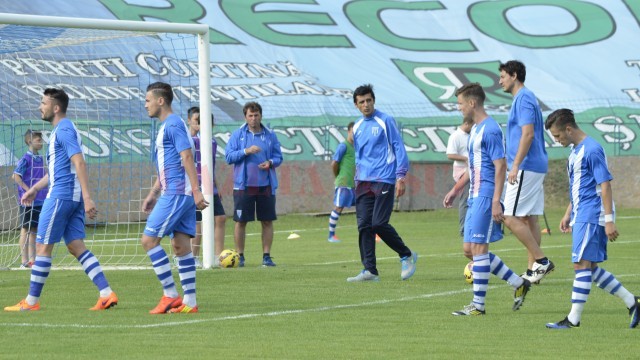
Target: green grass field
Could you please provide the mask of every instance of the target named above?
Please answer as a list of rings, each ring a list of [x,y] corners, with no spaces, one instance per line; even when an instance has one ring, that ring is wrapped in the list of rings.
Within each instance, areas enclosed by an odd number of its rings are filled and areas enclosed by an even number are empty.
[[[467,261],[461,254],[461,240],[456,236],[457,210],[394,214],[391,221],[409,246],[420,254],[416,275],[408,281],[400,281],[400,265],[396,256],[384,245],[378,246],[378,262],[381,278],[379,283],[348,283],[344,280],[360,271],[355,215],[344,215],[337,230],[342,243],[332,244],[326,241],[327,218],[297,215],[281,216],[276,223],[276,238],[272,252],[277,268],[262,268],[257,224],[250,224],[246,250],[247,266],[241,269],[202,270],[197,273],[200,314],[151,316],[147,311],[155,306],[161,295],[160,285],[152,270],[109,270],[105,273],[121,301],[116,308],[103,312],[87,311],[97,300],[97,291],[81,270],[53,270],[47,282],[41,299],[42,311],[30,313],[0,313],[0,359],[35,357],[51,359],[73,358],[116,359],[207,358],[260,359],[521,358],[637,358],[640,329],[628,330],[628,314],[623,302],[594,286],[584,312],[581,328],[564,331],[547,330],[544,323],[561,320],[569,311],[573,273],[570,257],[570,237],[556,231],[561,209],[547,212],[553,235],[542,237],[545,252],[556,264],[557,270],[530,292],[523,307],[518,312],[512,312],[512,289],[505,283],[492,276],[487,301],[487,315],[483,317],[454,317],[449,314],[469,303],[472,296],[471,287],[463,281],[462,272]],[[618,210],[619,241],[609,246],[609,261],[603,267],[615,274],[630,291],[640,294],[640,276],[635,266],[640,249],[638,221],[640,210]],[[0,275],[0,306],[13,305],[27,294],[29,276],[28,271],[2,271]],[[526,267],[526,251],[514,237],[508,235],[491,249],[518,273]],[[286,240],[291,230],[302,235],[298,240]],[[231,234],[233,222],[229,220],[226,234]]]

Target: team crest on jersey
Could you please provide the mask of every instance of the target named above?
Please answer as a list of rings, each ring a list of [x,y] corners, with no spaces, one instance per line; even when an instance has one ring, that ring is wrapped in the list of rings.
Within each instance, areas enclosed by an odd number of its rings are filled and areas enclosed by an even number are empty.
[[[380,128],[378,127],[372,127],[372,135],[374,136],[378,136]]]

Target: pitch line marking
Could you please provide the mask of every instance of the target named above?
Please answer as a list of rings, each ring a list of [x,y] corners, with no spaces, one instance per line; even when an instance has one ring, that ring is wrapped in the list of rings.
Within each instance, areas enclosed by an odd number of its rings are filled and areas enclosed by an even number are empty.
[[[300,309],[273,311],[262,313],[254,313],[226,316],[207,319],[195,319],[183,321],[174,321],[156,324],[136,325],[90,325],[80,324],[20,323],[0,323],[0,327],[64,328],[97,329],[138,329],[157,328],[214,322],[279,316],[329,311],[370,306],[383,305],[393,303],[449,296],[472,292],[472,288],[468,287],[461,290],[456,290],[430,294],[424,294],[413,296],[408,296],[395,299],[384,299],[359,303],[327,306],[323,306],[309,309]],[[573,281],[573,277],[563,279],[546,279],[545,282],[568,282]],[[637,274],[625,274],[616,276],[617,278],[626,277],[635,277],[640,276]],[[495,289],[506,285],[490,285],[488,289]]]

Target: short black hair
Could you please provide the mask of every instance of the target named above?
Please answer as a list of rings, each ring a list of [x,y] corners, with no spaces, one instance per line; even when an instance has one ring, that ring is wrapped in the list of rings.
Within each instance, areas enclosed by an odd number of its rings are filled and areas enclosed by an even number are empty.
[[[60,108],[61,112],[66,114],[69,102],[69,97],[63,89],[57,88],[46,88],[43,94],[53,99]]]
[[[348,131],[352,129],[355,124],[355,122],[350,122],[349,124],[348,122],[347,129]]]
[[[525,65],[521,62],[517,60],[510,60],[505,63],[501,63],[499,67],[499,71],[504,71],[511,76],[515,74],[518,81],[524,84],[526,76],[526,69]]]
[[[190,108],[189,107],[187,114],[189,119],[195,114],[200,114],[200,107],[198,106],[194,106]],[[214,123],[214,116],[212,112],[211,114],[212,126]],[[200,119],[198,119],[198,124],[200,123]]]
[[[364,84],[355,89],[354,93],[353,94],[353,100],[355,105],[357,96],[363,96],[369,94],[371,94],[374,101],[375,101],[375,94],[373,90],[373,86],[370,84]]]
[[[486,95],[481,85],[477,83],[472,83],[466,84],[461,87],[457,89],[455,93],[456,97],[462,96],[465,98],[472,98],[479,102],[480,104],[484,104],[485,98],[486,100]]]
[[[548,130],[555,125],[556,128],[562,129],[568,126],[574,128],[578,128],[577,124],[575,120],[574,114],[572,110],[566,108],[562,108],[555,111],[550,114],[545,122],[545,129]]]
[[[156,82],[149,85],[146,90],[147,92],[152,91],[156,97],[163,97],[168,105],[171,105],[173,98],[173,93],[171,85],[161,82]]]

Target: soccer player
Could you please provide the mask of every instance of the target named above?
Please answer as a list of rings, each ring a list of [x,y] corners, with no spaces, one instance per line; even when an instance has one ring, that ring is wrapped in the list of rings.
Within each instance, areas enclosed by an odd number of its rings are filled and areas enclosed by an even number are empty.
[[[496,255],[489,251],[489,244],[503,238],[499,223],[504,220],[501,198],[506,170],[503,133],[497,122],[487,114],[484,108],[485,93],[479,83],[471,83],[463,86],[456,91],[458,107],[465,119],[471,119],[474,123],[468,144],[469,160],[468,170],[449,193],[445,197],[443,204],[450,208],[455,198],[469,181],[471,185],[469,195],[469,208],[466,215],[464,243],[470,243],[470,249],[473,256],[473,301],[461,310],[451,313],[456,316],[477,316],[485,314],[485,300],[490,274],[494,274],[514,287],[514,303],[512,309],[517,311],[523,303],[531,285],[529,281],[518,276]]]
[[[212,137],[213,175],[213,188],[214,194],[213,199],[215,228],[214,229],[214,266],[219,267],[219,255],[224,249],[224,241],[226,217],[215,179],[215,157],[217,149],[217,141]],[[196,106],[188,109],[188,121],[189,131],[194,143],[196,168],[199,182],[202,185],[202,179],[200,143],[200,108]],[[202,216],[202,212],[196,209],[196,235],[192,240],[192,250],[197,268],[202,266],[199,260],[199,256],[201,244],[202,224],[201,226]],[[212,113],[212,128],[214,125],[214,118]]]
[[[534,94],[524,86],[526,71],[524,64],[515,60],[499,65],[500,77],[499,82],[505,92],[510,93],[514,98],[507,122],[506,151],[508,172],[504,203],[505,224],[511,231],[528,250],[528,265],[526,273],[522,275],[533,283],[537,283],[555,268],[553,262],[549,261],[541,249],[541,233],[538,221],[538,215],[542,215],[544,211],[544,193],[543,182],[548,169],[548,157],[545,149],[544,134],[544,124],[540,107]]]
[[[399,255],[401,264],[401,280],[407,280],[415,273],[418,254],[407,247],[393,226],[389,222],[393,210],[394,196],[401,197],[405,192],[405,177],[409,169],[409,163],[405,147],[395,121],[394,117],[375,109],[375,95],[371,84],[359,86],[354,92],[353,100],[356,107],[363,115],[355,124],[353,129],[356,169],[355,179],[356,191],[356,211],[359,235],[359,246],[363,270],[356,276],[347,278],[347,282],[379,281],[378,270],[376,266],[375,243],[376,234],[393,250]]]
[[[557,329],[567,329],[580,326],[581,315],[591,290],[592,282],[605,291],[622,299],[629,310],[631,328],[637,327],[639,320],[638,309],[640,305],[640,299],[631,293],[609,272],[598,265],[607,259],[607,240],[613,242],[619,235],[615,223],[615,212],[611,184],[612,176],[608,169],[607,160],[604,150],[600,144],[581,130],[576,123],[573,112],[567,108],[554,111],[548,117],[544,126],[563,147],[572,146],[567,165],[569,184],[570,203],[560,223],[560,231],[565,232],[571,231],[573,241],[572,246],[572,261],[574,265],[575,275],[571,300],[572,305],[569,315],[557,323],[548,323],[546,328]]]
[[[155,142],[154,159],[157,165],[158,177],[142,205],[142,211],[149,214],[144,232],[140,242],[150,258],[155,272],[162,285],[164,293],[158,305],[149,314],[180,313],[198,313],[196,297],[196,268],[190,240],[196,233],[196,209],[201,210],[209,206],[199,187],[193,152],[194,146],[186,124],[179,116],[173,113],[171,106],[173,95],[171,85],[157,81],[146,88],[145,107],[150,117],[159,119],[162,123]],[[160,244],[162,237],[170,234],[172,249],[178,260],[178,269],[180,281],[184,292],[184,299],[180,298],[175,285],[168,256]]]
[[[465,120],[451,135],[448,140],[446,153],[448,159],[454,161],[453,166],[453,179],[455,183],[460,179],[467,170],[468,151],[467,146],[469,138],[469,134],[473,124],[472,120],[467,121]],[[460,193],[462,194],[459,200],[459,226],[460,236],[464,236],[464,225],[468,204],[467,206],[468,190],[466,188]],[[465,251],[465,256],[471,258],[471,254],[466,252]]]
[[[81,264],[85,272],[97,287],[100,293],[97,304],[89,310],[106,310],[118,304],[118,297],[111,289],[97,258],[86,247],[83,240],[85,236],[85,214],[92,219],[96,217],[97,210],[89,191],[86,165],[82,151],[81,138],[73,122],[65,116],[70,98],[62,89],[48,88],[44,90],[39,109],[43,120],[52,124],[53,128],[49,138],[50,143],[47,154],[47,161],[50,166],[49,172],[23,194],[21,201],[24,206],[33,206],[39,191],[48,187],[48,192],[41,211],[36,242],[36,258],[31,270],[30,288],[27,297],[14,306],[5,307],[4,311],[32,311],[40,309],[39,299],[52,265],[52,252],[54,247],[63,237],[68,250]]]
[[[256,102],[247,102],[243,108],[246,123],[232,133],[226,148],[226,162],[234,165],[234,219],[235,223],[234,238],[236,249],[240,255],[239,267],[244,267],[245,261],[244,252],[247,222],[257,219],[261,222],[262,232],[263,266],[268,267],[276,266],[270,255],[273,239],[273,221],[277,220],[276,211],[276,191],[278,187],[278,181],[275,169],[280,166],[283,160],[280,143],[275,132],[262,124],[262,106]]]
[[[22,206],[20,200],[26,191],[44,177],[45,173],[44,158],[38,152],[43,148],[43,143],[42,134],[28,129],[24,135],[24,140],[29,149],[19,161],[12,177],[17,186],[18,202],[20,206],[21,228],[19,243],[21,254],[21,263],[20,268],[31,268],[35,260],[35,242],[41,209],[47,194],[46,188],[39,191],[36,196],[32,206]]]
[[[355,170],[355,152],[353,144],[353,130],[354,122],[350,122],[347,127],[348,133],[346,141],[339,144],[334,154],[332,162],[332,170],[335,177],[334,208],[330,215],[329,222],[329,234],[328,241],[332,243],[337,243],[341,241],[335,235],[335,230],[344,207],[351,207],[355,206],[355,184],[354,180]]]

